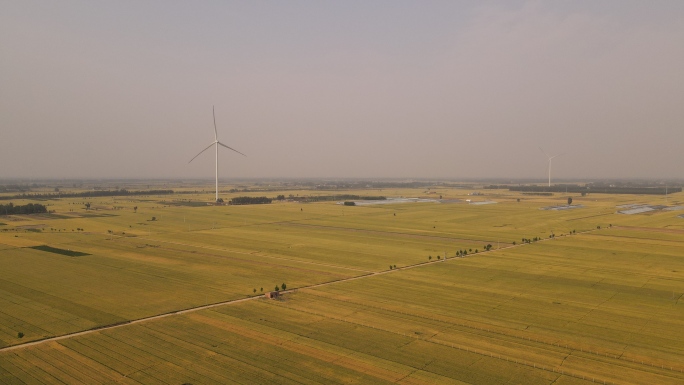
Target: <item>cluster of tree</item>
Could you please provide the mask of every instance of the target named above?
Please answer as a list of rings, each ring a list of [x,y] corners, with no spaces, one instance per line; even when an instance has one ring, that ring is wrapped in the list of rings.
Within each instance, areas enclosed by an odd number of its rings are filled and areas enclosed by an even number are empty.
[[[24,214],[47,213],[48,211],[46,206],[39,204],[35,203],[31,203],[24,205],[19,205],[15,206],[11,202],[6,205],[0,205],[0,215]]]
[[[526,238],[522,238],[522,243],[530,243],[535,242],[541,240],[541,238],[539,237],[535,237],[531,239]]]
[[[354,206],[357,204],[353,201],[345,201],[344,204],[346,206]]]
[[[287,288],[287,287],[286,283],[282,283],[280,286],[276,285],[274,291],[278,292],[282,290],[286,290]],[[256,295],[257,290],[255,287],[253,290],[254,295],[255,293]],[[263,287],[261,287],[259,291],[263,293]]]
[[[239,205],[260,204],[270,204],[272,201],[272,199],[265,197],[234,197],[236,198],[232,198],[229,202],[229,205]]]
[[[0,192],[4,193],[9,192],[20,192],[31,191],[31,187],[27,185],[0,185]]]
[[[83,197],[98,197],[121,196],[159,195],[174,194],[174,190],[141,190],[133,191],[122,189],[117,190],[111,190],[89,191],[74,193],[42,193],[26,194],[26,193],[17,195],[0,197],[1,200],[20,199],[25,199],[29,198],[38,199],[68,198]]]

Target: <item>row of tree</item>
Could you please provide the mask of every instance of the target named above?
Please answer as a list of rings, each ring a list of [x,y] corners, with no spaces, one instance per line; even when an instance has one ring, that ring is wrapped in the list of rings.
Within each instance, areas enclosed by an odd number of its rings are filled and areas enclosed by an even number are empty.
[[[278,292],[281,290],[286,290],[287,288],[287,287],[286,283],[282,283],[280,286],[276,285],[274,291]],[[260,289],[261,294],[262,292],[263,294],[264,289],[262,286]],[[257,290],[255,287],[253,290],[254,295],[255,293],[256,295]]]
[[[356,200],[384,200],[388,199],[384,196],[365,196],[346,194],[342,194],[338,195],[332,195],[310,196],[302,196],[302,197],[290,195],[287,199],[300,202],[311,202],[332,201],[336,201],[345,200],[349,201]],[[276,198],[279,200],[283,200],[285,199],[284,195],[280,195]]]
[[[0,205],[0,215],[25,214],[47,213],[48,211],[45,205],[31,203],[24,205],[14,205],[10,202],[9,204],[5,205]]]
[[[240,205],[261,204],[270,204],[272,201],[272,199],[265,197],[234,197],[236,198],[232,198],[229,202],[230,205]]]
[[[514,191],[530,193],[549,193],[554,192],[565,193],[596,193],[619,194],[633,194],[656,195],[662,195],[680,192],[682,191],[682,187],[672,187],[668,188],[662,187],[637,187],[615,186],[584,186],[568,184],[561,184],[552,186],[530,185],[511,186],[505,185],[491,185],[483,187],[486,189],[507,189],[510,191]]]
[[[89,191],[74,193],[62,193],[58,192],[52,193],[45,193],[21,194],[10,196],[0,196],[0,200],[23,199],[47,199],[64,198],[87,197],[97,197],[120,196],[160,195],[174,194],[174,190],[140,190],[134,191],[123,189],[111,190]]]

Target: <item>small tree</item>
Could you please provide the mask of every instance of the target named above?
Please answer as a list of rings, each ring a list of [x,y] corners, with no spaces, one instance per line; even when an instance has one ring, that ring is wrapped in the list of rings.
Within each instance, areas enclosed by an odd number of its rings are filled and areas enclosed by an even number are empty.
[[[137,212],[138,207],[137,206],[134,206],[133,210],[134,208],[134,213],[138,213]]]
[[[154,215],[151,219],[151,221],[156,221],[156,217]]]
[[[567,199],[568,205],[571,205],[573,200],[572,197],[568,197],[568,201]]]
[[[280,291],[279,285],[278,287],[276,284],[275,289],[276,292]]]
[[[263,287],[261,287],[260,290],[260,292],[263,292]]]
[[[442,259],[441,258],[438,254],[437,259],[438,260]]]
[[[20,339],[24,337],[24,333],[22,332],[18,332],[17,335],[18,339],[19,337]]]
[[[89,210],[91,206],[92,205],[88,202],[85,203],[86,210]]]
[[[515,245],[516,245],[516,242],[514,240],[512,244]]]
[[[393,266],[395,270],[397,267],[396,265]]]
[[[428,260],[431,260],[433,258],[430,256],[429,255]]]
[[[285,283],[282,283],[281,286],[282,290],[286,290],[286,286],[287,287]]]

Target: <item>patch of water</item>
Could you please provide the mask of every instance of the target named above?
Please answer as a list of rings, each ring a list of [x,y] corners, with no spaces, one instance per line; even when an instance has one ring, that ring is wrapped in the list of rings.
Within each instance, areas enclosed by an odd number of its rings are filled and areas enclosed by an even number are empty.
[[[582,205],[561,205],[559,206],[555,206],[541,207],[540,210],[547,210],[554,211],[567,210],[581,208],[585,207]]]

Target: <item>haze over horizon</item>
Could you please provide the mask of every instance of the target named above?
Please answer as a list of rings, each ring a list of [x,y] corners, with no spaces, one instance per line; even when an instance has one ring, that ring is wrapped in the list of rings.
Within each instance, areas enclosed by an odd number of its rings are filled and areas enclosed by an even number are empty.
[[[220,178],[546,178],[547,162],[539,147],[551,155],[566,153],[553,161],[553,179],[636,178],[684,178],[684,1],[455,2],[451,1],[293,2],[76,2],[4,1],[0,21],[0,178],[212,178],[215,170],[213,149],[187,164],[192,157],[213,141],[212,104],[215,108],[220,141],[248,155],[247,159],[224,148],[220,153]]]

